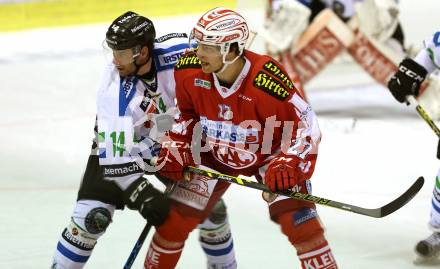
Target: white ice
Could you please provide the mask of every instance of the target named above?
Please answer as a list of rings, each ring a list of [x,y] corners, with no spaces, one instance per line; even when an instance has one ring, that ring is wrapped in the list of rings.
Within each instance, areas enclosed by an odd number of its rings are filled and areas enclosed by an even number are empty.
[[[107,24],[91,26],[48,30],[44,29],[0,35],[0,164],[0,268],[17,269],[48,268],[60,233],[67,223],[75,202],[76,194],[89,152],[93,130],[95,107],[95,97],[104,62],[100,48]],[[319,207],[319,212],[327,230],[327,236],[340,267],[346,269],[404,269],[417,268],[412,262],[415,256],[413,250],[415,243],[429,234],[427,227],[432,189],[439,164],[436,156],[437,137],[412,109],[396,103],[384,88],[375,84],[363,75],[341,67],[327,69],[307,89],[309,99],[318,115],[323,135],[317,167],[313,178],[315,195],[366,207],[377,207],[394,199],[420,176],[425,176],[426,182],[420,193],[408,205],[384,219],[375,219],[325,207]],[[238,261],[240,269],[253,268],[299,268],[294,250],[275,224],[269,221],[267,208],[258,191],[232,186],[225,196],[228,207]],[[99,242],[86,268],[121,268],[145,223],[138,213],[125,210],[115,213],[114,222]],[[182,269],[205,268],[204,256],[197,242],[197,233],[192,233],[178,266]],[[410,11],[408,1],[402,1],[405,27],[413,44],[420,44],[421,39],[437,28],[432,24],[420,30],[414,24],[423,26],[423,18],[407,16]],[[189,16],[170,19],[153,18],[159,33],[188,31],[198,16]],[[148,243],[146,243],[132,268],[141,268]],[[428,7],[414,9],[415,15],[440,9]],[[247,14],[253,27],[258,28],[261,21]],[[256,50],[262,50],[261,40],[254,45]],[[429,268],[440,268],[438,263]]]

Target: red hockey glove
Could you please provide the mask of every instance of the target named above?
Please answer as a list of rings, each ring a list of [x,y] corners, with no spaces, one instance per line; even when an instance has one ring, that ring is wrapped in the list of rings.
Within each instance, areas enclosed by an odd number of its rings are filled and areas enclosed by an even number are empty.
[[[192,157],[191,149],[189,143],[177,141],[169,140],[162,143],[162,147],[158,159],[157,166],[161,169],[157,172],[164,177],[171,180],[179,181],[184,179],[184,169],[188,166],[195,166],[195,163]]]
[[[285,191],[301,183],[303,177],[299,167],[298,166],[302,160],[295,156],[290,156],[282,155],[270,161],[268,168],[265,174],[265,183],[269,188],[273,192],[281,191]]]

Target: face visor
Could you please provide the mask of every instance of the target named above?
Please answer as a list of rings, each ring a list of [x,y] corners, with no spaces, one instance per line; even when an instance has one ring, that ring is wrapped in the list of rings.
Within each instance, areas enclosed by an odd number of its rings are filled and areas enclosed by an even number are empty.
[[[218,46],[218,45],[206,42],[202,42],[194,39],[190,41],[190,49],[193,50],[197,50],[204,51],[202,52],[211,55],[216,55],[221,56],[220,50],[221,50],[220,46]]]
[[[107,62],[112,62],[117,65],[127,65],[133,63],[135,60],[140,54],[141,47],[140,46],[136,46],[132,48],[124,49],[120,50],[116,49],[113,49],[109,47],[106,41],[104,41],[103,44],[104,52]]]

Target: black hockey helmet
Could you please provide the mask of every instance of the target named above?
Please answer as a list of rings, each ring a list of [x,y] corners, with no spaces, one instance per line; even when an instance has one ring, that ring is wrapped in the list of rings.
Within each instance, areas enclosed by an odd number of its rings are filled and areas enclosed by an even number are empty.
[[[152,21],[147,18],[136,13],[129,10],[114,20],[109,27],[106,33],[106,42],[110,48],[116,50],[120,50],[129,49],[139,45],[148,47],[149,51],[151,51],[153,47],[156,34],[154,26]]]

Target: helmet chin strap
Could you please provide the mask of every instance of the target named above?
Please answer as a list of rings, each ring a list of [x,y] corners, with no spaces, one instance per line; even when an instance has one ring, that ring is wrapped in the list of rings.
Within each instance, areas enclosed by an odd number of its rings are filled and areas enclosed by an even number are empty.
[[[151,56],[150,54],[149,56],[145,63],[143,64],[137,64],[136,61],[139,56],[137,56],[134,60],[134,62],[133,62],[136,68],[132,75],[137,75],[140,68],[145,65],[148,64],[149,60],[150,62]]]
[[[223,64],[222,68],[218,71],[214,72],[215,74],[219,74],[225,71],[227,67],[228,66],[236,61],[236,60],[240,58],[241,54],[236,56],[233,60],[229,61],[226,61],[226,54],[223,54]]]

